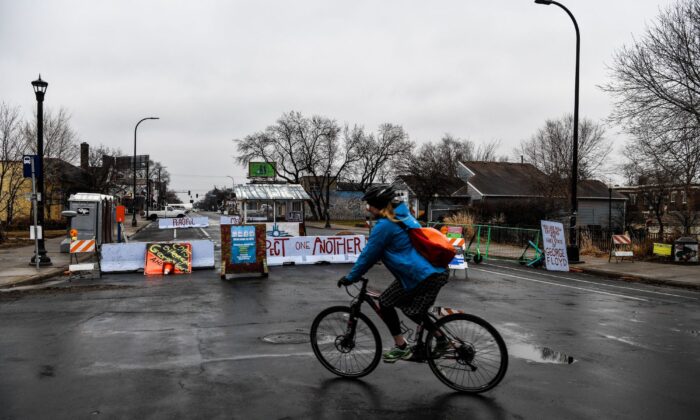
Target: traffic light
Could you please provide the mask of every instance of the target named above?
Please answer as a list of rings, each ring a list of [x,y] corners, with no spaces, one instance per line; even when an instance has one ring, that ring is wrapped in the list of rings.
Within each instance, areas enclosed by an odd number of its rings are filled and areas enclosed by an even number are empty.
[[[191,196],[191,190],[188,190],[188,196]]]

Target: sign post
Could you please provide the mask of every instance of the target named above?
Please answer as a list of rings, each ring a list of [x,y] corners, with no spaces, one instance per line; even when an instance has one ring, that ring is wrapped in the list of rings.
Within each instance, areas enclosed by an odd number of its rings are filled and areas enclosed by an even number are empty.
[[[23,174],[25,178],[31,177],[32,181],[32,190],[31,199],[32,203],[34,224],[33,225],[30,232],[30,237],[33,232],[35,243],[35,259],[36,269],[38,270],[40,265],[39,250],[39,239],[42,234],[40,227],[38,225],[38,217],[37,213],[38,209],[36,187],[36,178],[38,175],[37,155],[23,155]]]
[[[564,229],[562,223],[542,220],[541,225],[543,237],[544,253],[546,268],[549,271],[569,271],[569,263],[566,248],[566,243],[564,235]]]

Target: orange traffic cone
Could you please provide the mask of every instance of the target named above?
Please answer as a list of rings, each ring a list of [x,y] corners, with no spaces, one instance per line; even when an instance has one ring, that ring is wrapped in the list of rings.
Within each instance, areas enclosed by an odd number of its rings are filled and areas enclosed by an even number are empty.
[[[173,272],[174,267],[172,263],[164,263],[163,268],[163,274],[166,275],[171,274],[169,273]]]

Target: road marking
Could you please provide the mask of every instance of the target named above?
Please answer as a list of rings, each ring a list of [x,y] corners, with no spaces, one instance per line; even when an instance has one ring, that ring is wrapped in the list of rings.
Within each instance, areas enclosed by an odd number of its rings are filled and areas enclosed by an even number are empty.
[[[201,228],[201,227],[199,228],[204,235],[209,239],[211,239],[210,235],[206,232],[207,231],[203,229],[205,228]]]
[[[596,293],[639,301],[648,302],[648,299],[633,297],[620,294],[611,293],[598,290],[579,287],[552,282],[543,281],[525,277],[494,271],[486,270],[478,268],[473,268],[473,270],[482,271],[488,273],[501,275],[520,279],[539,283],[552,285],[584,291]]]
[[[646,293],[657,294],[667,296],[683,298],[691,300],[700,300],[699,298],[680,295],[675,294],[642,289],[625,286],[621,286],[608,284],[603,284],[607,287],[629,290]],[[586,280],[578,279],[571,277],[561,276],[545,273],[538,273],[543,276],[562,279],[584,283],[596,285],[601,285],[601,283]],[[502,266],[491,264],[484,264],[492,267],[496,267],[515,271],[524,272],[525,270],[517,268]]]

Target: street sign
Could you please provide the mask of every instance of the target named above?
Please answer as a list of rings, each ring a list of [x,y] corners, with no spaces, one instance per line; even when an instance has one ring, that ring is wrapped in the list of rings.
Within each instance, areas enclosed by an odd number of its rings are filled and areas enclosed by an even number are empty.
[[[23,155],[23,176],[26,178],[32,178],[32,159],[34,162],[35,177],[41,177],[42,169],[39,164],[38,155]]]

